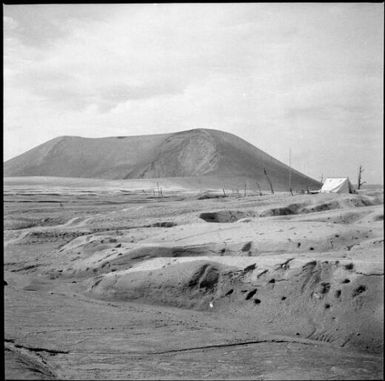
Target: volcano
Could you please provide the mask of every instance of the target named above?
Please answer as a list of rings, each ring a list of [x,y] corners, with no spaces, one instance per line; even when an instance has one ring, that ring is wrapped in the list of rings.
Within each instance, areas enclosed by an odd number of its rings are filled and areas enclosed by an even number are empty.
[[[201,181],[207,180],[210,185],[246,181],[257,183],[263,189],[270,188],[264,172],[264,168],[275,190],[288,190],[290,172],[292,190],[305,189],[318,189],[322,185],[315,180],[289,167],[246,141],[232,134],[218,130],[204,129],[194,129],[175,133],[134,136],[124,136],[100,138],[87,138],[72,136],[58,137],[40,145],[4,163],[4,177],[33,176],[47,176],[81,178],[118,179],[173,178],[195,178]]]

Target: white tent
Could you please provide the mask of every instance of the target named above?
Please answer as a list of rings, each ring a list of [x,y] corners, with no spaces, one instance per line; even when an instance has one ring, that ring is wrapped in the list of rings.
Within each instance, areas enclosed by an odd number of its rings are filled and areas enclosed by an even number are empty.
[[[320,191],[322,193],[353,193],[354,189],[352,185],[349,180],[350,179],[346,177],[344,178],[326,178],[326,179]]]

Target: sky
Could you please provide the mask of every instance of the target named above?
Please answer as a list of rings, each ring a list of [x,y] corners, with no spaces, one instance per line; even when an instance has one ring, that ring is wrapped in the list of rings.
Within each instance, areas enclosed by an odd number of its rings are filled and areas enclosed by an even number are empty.
[[[291,149],[291,166],[313,178],[348,176],[355,184],[359,165],[364,166],[363,179],[370,183],[383,184],[383,109],[384,3],[243,3],[175,4],[120,4],[4,5],[4,161],[9,159],[53,138],[65,135],[88,137],[125,136],[174,132],[198,128],[210,128],[233,133],[287,164]]]

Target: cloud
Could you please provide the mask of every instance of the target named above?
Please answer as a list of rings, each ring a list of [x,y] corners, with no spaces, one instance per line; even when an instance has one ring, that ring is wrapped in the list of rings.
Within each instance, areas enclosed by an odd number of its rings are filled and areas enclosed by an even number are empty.
[[[4,28],[5,34],[12,38],[18,39],[23,45],[38,48],[46,48],[54,44],[59,40],[71,36],[71,28],[79,26],[83,21],[88,23],[103,19],[109,12],[112,8],[104,7],[97,5],[91,7],[83,5],[57,5],[4,5],[4,11],[5,17]]]
[[[312,157],[324,157],[326,151],[333,155],[336,138],[349,148],[344,149],[351,162],[361,160],[370,168],[383,159],[375,142],[382,132],[383,72],[383,6],[378,4],[243,4],[184,4],[34,5],[4,6],[4,70],[6,159],[58,135],[105,136],[179,131],[194,128],[216,128],[236,134],[287,163],[287,145],[293,146],[293,156],[298,155],[298,165]],[[307,174],[318,176],[323,162],[315,159],[313,164],[308,163]],[[360,158],[350,149],[363,141],[371,147],[360,151]]]
[[[109,111],[121,103],[168,95],[183,93],[185,86],[183,82],[165,78],[155,78],[145,81],[131,81],[128,79],[126,84],[124,78],[122,81],[112,80],[93,83],[67,71],[56,69],[51,67],[39,66],[24,71],[12,76],[11,82],[13,86],[23,88],[28,91],[31,95],[36,96],[46,103],[50,103],[52,107],[61,108],[80,111],[92,105],[96,105],[99,110],[103,112]]]

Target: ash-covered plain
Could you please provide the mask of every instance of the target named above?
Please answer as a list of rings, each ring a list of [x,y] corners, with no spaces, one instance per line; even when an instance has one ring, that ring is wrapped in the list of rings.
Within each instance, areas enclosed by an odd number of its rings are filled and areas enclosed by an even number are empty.
[[[26,177],[4,179],[4,216],[5,370],[7,379],[319,379],[380,379],[383,373],[383,189],[360,190],[358,194],[300,194],[259,192],[249,187],[246,194],[228,191],[225,198],[222,189],[204,193],[168,179],[152,180],[101,180]]]

